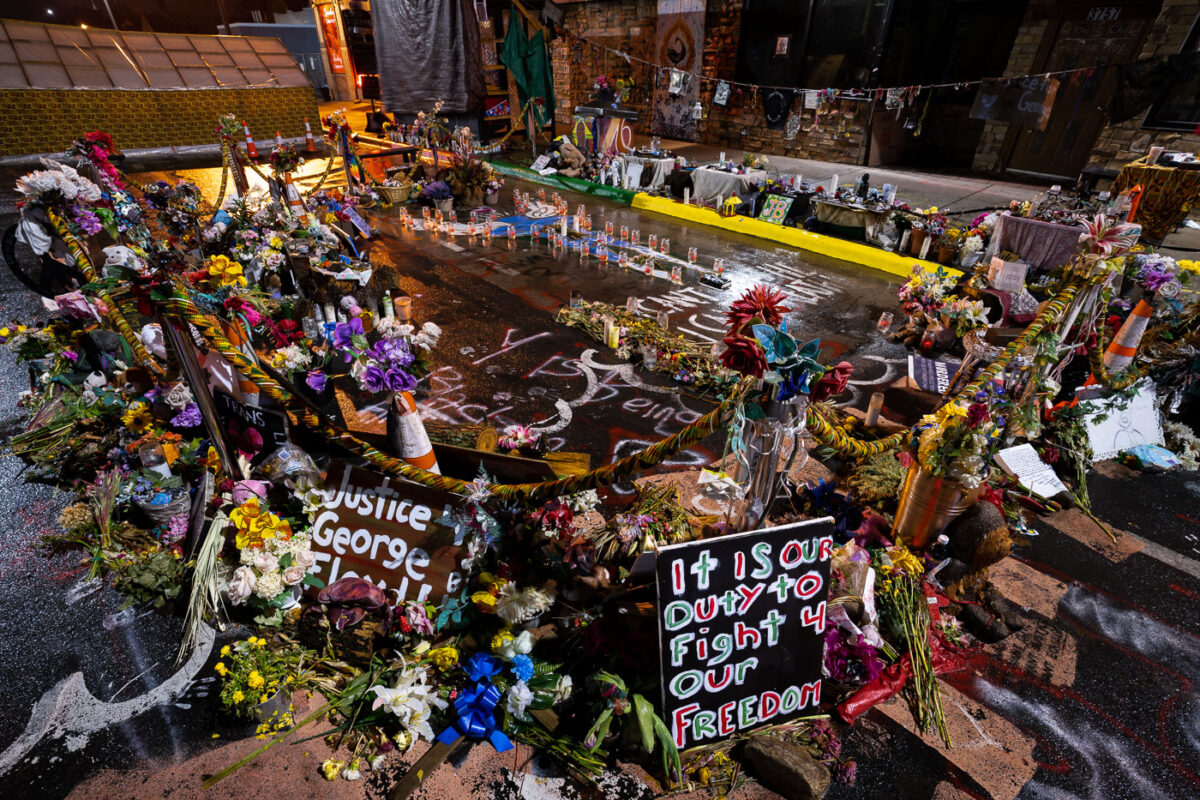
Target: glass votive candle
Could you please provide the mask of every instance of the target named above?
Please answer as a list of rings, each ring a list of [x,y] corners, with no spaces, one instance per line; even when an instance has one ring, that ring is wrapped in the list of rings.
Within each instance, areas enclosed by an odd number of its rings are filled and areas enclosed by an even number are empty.
[[[656,234],[649,234],[647,238],[647,244],[650,250],[656,250],[658,246],[658,238]]]
[[[572,290],[570,297],[570,308],[578,308],[582,306],[583,300],[582,294],[580,290]]]
[[[515,225],[509,224],[507,230],[507,237],[510,242],[515,240],[517,238],[517,234]]]
[[[628,296],[625,305],[626,312],[632,314],[637,314],[639,309],[639,302],[637,296]]]
[[[622,242],[629,242],[629,228],[626,226],[622,226],[620,230],[620,237]]]
[[[682,279],[681,266],[677,263],[673,263],[671,266],[670,280],[674,283],[681,283]]]
[[[611,236],[614,231],[614,225],[612,221],[608,220],[605,224],[605,231],[606,235]]]
[[[171,477],[172,473],[163,448],[160,444],[153,443],[141,446],[138,450],[138,455],[143,467],[164,477]]]
[[[591,232],[593,228],[593,223],[592,218],[589,214],[584,217],[584,228],[587,232]]]
[[[721,275],[725,270],[725,263],[723,258],[714,258],[714,274]]]
[[[669,255],[670,249],[670,239],[665,237],[661,240],[660,251],[663,255]]]
[[[651,260],[647,260],[644,264],[643,271],[646,276],[653,276],[653,263]]]
[[[664,330],[669,330],[669,312],[665,310],[657,312],[656,319],[657,324]]]
[[[656,345],[649,342],[644,342],[641,346],[641,352],[643,360],[644,369],[652,371],[656,368],[658,355]]]
[[[640,231],[637,229],[632,229],[630,240],[633,246],[638,246],[640,241]]]
[[[621,267],[626,268],[628,267],[628,258],[627,254],[624,250],[620,250],[618,257],[618,262]]]
[[[886,333],[891,327],[894,318],[892,312],[883,312],[880,316],[877,322],[877,329],[881,332]]]
[[[690,265],[694,266],[697,262],[698,253],[696,247],[689,247],[687,253],[687,259]]]

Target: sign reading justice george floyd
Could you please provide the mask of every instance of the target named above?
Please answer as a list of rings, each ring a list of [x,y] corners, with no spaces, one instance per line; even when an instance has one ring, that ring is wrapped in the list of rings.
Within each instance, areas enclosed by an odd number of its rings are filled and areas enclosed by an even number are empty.
[[[826,601],[833,541],[833,521],[827,518],[663,547],[656,557],[661,671],[664,715],[680,750],[765,724],[782,722],[820,704]]]
[[[328,585],[343,577],[361,577],[398,592],[400,600],[441,602],[446,595],[461,592],[463,549],[455,545],[453,530],[437,523],[456,501],[455,496],[333,461],[328,469],[324,501],[312,524],[312,548],[317,559],[312,572]]]

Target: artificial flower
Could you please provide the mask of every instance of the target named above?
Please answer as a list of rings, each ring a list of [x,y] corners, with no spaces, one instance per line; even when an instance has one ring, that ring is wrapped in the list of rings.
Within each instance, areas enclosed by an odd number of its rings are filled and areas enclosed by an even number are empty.
[[[434,737],[430,721],[432,715],[431,706],[442,709],[447,706],[446,701],[439,698],[434,688],[426,683],[427,671],[421,667],[403,672],[397,679],[393,687],[375,686],[371,690],[377,695],[371,710],[382,708],[397,716],[401,724],[407,732],[418,738],[422,736],[431,741]]]
[[[755,339],[736,334],[732,334],[722,339],[727,348],[720,354],[720,362],[726,368],[750,377],[761,378],[767,368],[767,364],[763,350]]]
[[[535,643],[532,633],[528,631],[523,631],[515,637],[509,634],[507,638],[500,642],[499,647],[492,647],[502,657],[512,660],[519,655],[524,655],[531,652]]]
[[[330,781],[334,781],[346,763],[332,759],[326,759],[321,766],[322,773],[326,780]]]
[[[527,720],[526,710],[533,701],[533,692],[524,681],[518,681],[508,690],[506,702],[506,710],[511,714],[521,720]]]
[[[439,670],[445,671],[457,664],[459,656],[456,648],[452,646],[446,646],[431,650],[428,655],[431,660]]]
[[[729,310],[726,314],[728,326],[731,333],[738,333],[749,322],[757,320],[776,328],[782,321],[782,314],[792,310],[782,305],[785,295],[780,291],[765,285],[757,285],[746,291],[738,300],[732,303]]]
[[[122,422],[124,426],[133,433],[140,435],[146,433],[153,424],[154,418],[144,403],[139,403],[128,408],[122,416]]]
[[[235,286],[246,287],[247,283],[242,266],[223,255],[216,255],[208,260],[206,265],[209,276],[220,286]]]
[[[522,590],[512,582],[508,582],[500,590],[497,602],[497,613],[505,623],[510,625],[529,620],[548,610],[554,601],[554,591],[530,587]]]
[[[232,604],[239,605],[245,602],[255,590],[256,578],[253,569],[247,566],[240,566],[234,573],[229,582],[228,593]]]

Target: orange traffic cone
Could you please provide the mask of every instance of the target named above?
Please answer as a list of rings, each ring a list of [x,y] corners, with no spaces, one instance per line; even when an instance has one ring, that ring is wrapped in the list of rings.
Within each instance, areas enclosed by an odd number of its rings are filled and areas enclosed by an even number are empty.
[[[1153,306],[1141,299],[1124,322],[1104,354],[1104,365],[1109,371],[1116,372],[1123,370],[1131,363],[1153,312]]]
[[[283,173],[284,189],[287,201],[291,214],[295,216],[303,226],[307,226],[308,223],[306,211],[295,186],[290,173]]]
[[[313,153],[317,151],[316,145],[314,139],[310,126],[308,118],[305,118],[305,128],[306,152]]]
[[[247,155],[252,159],[258,159],[259,155],[254,141],[248,128],[247,122],[243,121],[244,132],[246,141]]]
[[[416,467],[441,474],[428,435],[417,411],[415,400],[410,392],[405,391],[396,394],[389,407],[387,419],[387,431],[388,441],[393,452],[406,462]]]

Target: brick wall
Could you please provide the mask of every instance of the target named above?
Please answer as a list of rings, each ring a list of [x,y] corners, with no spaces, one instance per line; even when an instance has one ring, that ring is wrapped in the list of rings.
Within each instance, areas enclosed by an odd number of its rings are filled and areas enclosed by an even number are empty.
[[[0,89],[0,154],[7,155],[62,152],[76,138],[89,131],[102,130],[111,134],[120,148],[128,150],[176,145],[216,144],[217,117],[229,111],[247,122],[257,142],[270,143],[277,129],[285,137],[303,136],[306,116],[317,126],[319,114],[311,87],[292,88],[161,91]]]
[[[784,131],[766,128],[760,100],[748,91],[732,98],[727,109],[710,103],[716,83],[704,82],[699,96],[707,114],[697,127],[698,142],[753,152],[854,163],[860,162],[864,154],[864,130],[869,103],[848,100],[814,127],[811,110],[805,113],[802,129],[791,141]],[[558,105],[557,122],[571,124],[573,108],[591,97],[591,82],[597,74],[607,74],[610,79],[633,77],[638,84],[626,104],[642,115],[634,130],[649,135],[649,110],[653,89],[653,71],[635,60],[630,65],[618,56],[562,39],[553,42],[551,54]],[[642,59],[652,60],[656,34],[657,0],[594,0],[566,6],[564,26],[571,33]],[[716,79],[731,79],[735,73],[742,8],[741,0],[708,0],[705,19],[705,45],[702,63],[702,75]]]
[[[1168,150],[1200,152],[1200,134],[1142,129],[1144,114],[1119,124],[1105,126],[1098,137],[1088,166],[1118,170],[1126,163],[1146,154],[1151,146],[1161,146]],[[1200,3],[1195,0],[1164,0],[1163,8],[1153,25],[1139,57],[1144,58],[1178,53],[1188,33],[1200,14]]]
[[[1031,2],[1025,13],[1002,77],[1021,76],[1032,72],[1038,52],[1050,24],[1047,14],[1049,10],[1046,3]],[[998,170],[1000,153],[1010,125],[1004,122],[986,121],[979,140],[972,168],[978,172],[994,172]]]

